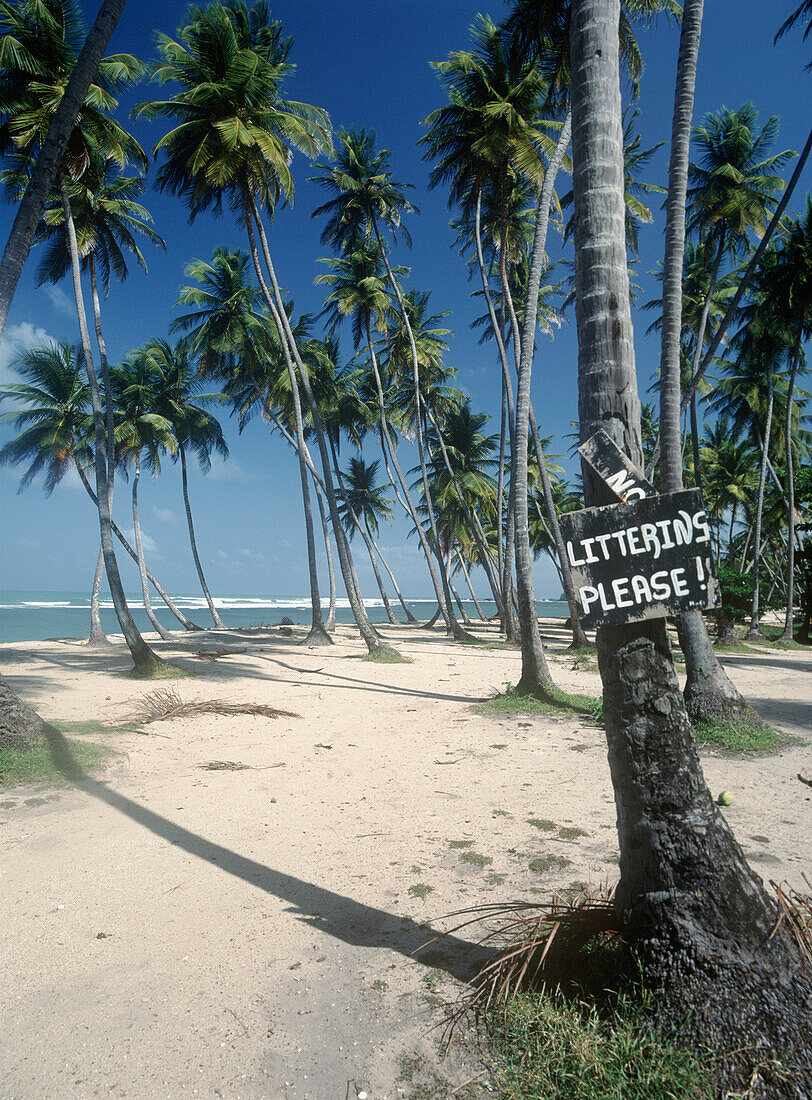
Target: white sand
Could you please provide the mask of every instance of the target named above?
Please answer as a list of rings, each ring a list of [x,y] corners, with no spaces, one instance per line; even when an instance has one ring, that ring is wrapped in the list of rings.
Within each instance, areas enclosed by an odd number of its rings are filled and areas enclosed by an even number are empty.
[[[383,631],[414,664],[361,662],[362,644],[343,626],[333,649],[305,650],[274,632],[177,637],[197,678],[148,684],[121,677],[130,662],[123,646],[101,657],[71,643],[29,643],[0,646],[1,671],[43,717],[60,721],[123,718],[132,698],[173,685],[184,700],[217,698],[274,705],[300,714],[297,719],[204,716],[153,723],[139,731],[82,734],[116,751],[96,782],[54,789],[6,788],[0,795],[0,920],[2,924],[0,1095],[4,1098],[96,1097],[346,1098],[365,1090],[370,1100],[425,1094],[443,1097],[482,1069],[475,1050],[456,1045],[444,1063],[437,1055],[439,1000],[457,996],[476,959],[473,930],[412,955],[431,936],[422,923],[467,905],[548,895],[555,888],[618,873],[613,801],[602,730],[577,717],[484,717],[470,706],[519,678],[519,652],[453,645],[440,634],[403,627]],[[802,887],[802,871],[811,876],[812,792],[796,775],[812,763],[806,743],[749,760],[704,757],[710,790],[732,789],[736,800],[726,814],[753,865],[764,876]],[[733,679],[768,719],[805,742],[812,722],[812,653],[765,651],[725,658]],[[565,655],[566,631],[547,625],[555,678],[563,688],[598,695],[600,678]],[[222,643],[248,650],[207,663],[190,656],[196,648]],[[570,862],[543,874],[529,864],[549,854]],[[244,771],[207,771],[200,766],[213,760],[248,764]],[[487,1073],[454,1096],[487,1095]],[[556,824],[550,832],[532,824],[531,819]],[[159,651],[178,656],[177,643]]]

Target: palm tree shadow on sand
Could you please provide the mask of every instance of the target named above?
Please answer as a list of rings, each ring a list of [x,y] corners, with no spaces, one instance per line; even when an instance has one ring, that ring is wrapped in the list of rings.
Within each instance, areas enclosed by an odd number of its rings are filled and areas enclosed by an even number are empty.
[[[221,870],[289,903],[291,912],[304,922],[352,946],[387,948],[424,965],[443,970],[461,982],[469,982],[492,957],[491,952],[476,944],[450,935],[433,933],[409,918],[400,917],[285,873],[280,872],[192,832],[117,792],[85,772],[71,752],[69,743],[55,728],[44,722],[39,729],[47,741],[52,758],[60,773],[76,788],[106,804],[176,847],[210,864],[216,864]]]

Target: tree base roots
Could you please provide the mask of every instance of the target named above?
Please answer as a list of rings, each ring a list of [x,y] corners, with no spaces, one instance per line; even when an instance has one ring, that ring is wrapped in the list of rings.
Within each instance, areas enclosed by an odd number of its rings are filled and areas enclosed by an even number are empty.
[[[766,724],[756,712],[740,697],[732,698],[715,691],[702,691],[687,685],[683,694],[686,710],[692,725],[728,722],[742,726],[749,730],[757,730],[763,728]]]
[[[812,1083],[812,973],[784,925],[764,944],[755,948],[744,947],[741,942],[722,941],[696,927],[686,928],[673,923],[642,945],[644,983],[656,992],[656,1024],[671,1032],[679,1044],[713,1052],[720,1096],[738,1096],[753,1100],[809,1100]],[[686,950],[686,930],[690,936],[690,949]],[[691,917],[682,914],[689,926]]]
[[[325,626],[312,626],[308,634],[299,644],[308,647],[331,646],[335,644],[334,640],[330,636]]]

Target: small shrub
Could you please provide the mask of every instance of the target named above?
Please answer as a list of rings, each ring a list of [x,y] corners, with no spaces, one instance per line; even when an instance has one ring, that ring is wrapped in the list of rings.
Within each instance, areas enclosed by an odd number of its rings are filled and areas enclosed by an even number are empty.
[[[781,746],[785,739],[774,729],[753,713],[745,712],[734,716],[722,717],[694,724],[697,743],[701,746],[713,746],[734,753],[753,753],[773,751]]]

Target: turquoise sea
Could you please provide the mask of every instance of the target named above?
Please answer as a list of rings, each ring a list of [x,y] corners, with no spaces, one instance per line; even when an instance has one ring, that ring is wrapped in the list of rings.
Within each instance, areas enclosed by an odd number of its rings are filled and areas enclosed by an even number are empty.
[[[0,643],[57,638],[81,638],[89,633],[89,593],[26,591],[20,592],[0,591]],[[232,627],[278,624],[285,615],[298,625],[310,622],[310,597],[227,596],[213,598],[224,623]],[[169,593],[172,599],[192,621],[204,628],[213,625],[203,596],[177,595]],[[426,597],[406,601],[415,616],[424,620],[432,615],[437,602]],[[569,609],[563,601],[542,601],[537,604],[541,616],[567,618]],[[106,633],[118,633],[119,628],[109,596],[102,596],[102,622]],[[140,630],[152,630],[138,596],[128,594],[129,605]],[[159,599],[155,601],[154,609],[159,621],[170,630],[179,624]],[[364,601],[372,622],[386,622],[386,617],[381,599]],[[352,622],[352,613],[345,597],[337,601],[336,617],[339,622]],[[493,601],[481,600],[480,604],[486,615],[496,614]],[[470,617],[478,615],[471,601],[462,601]],[[402,611],[396,601],[391,601],[395,614],[402,618]],[[329,601],[324,601],[325,613]]]

